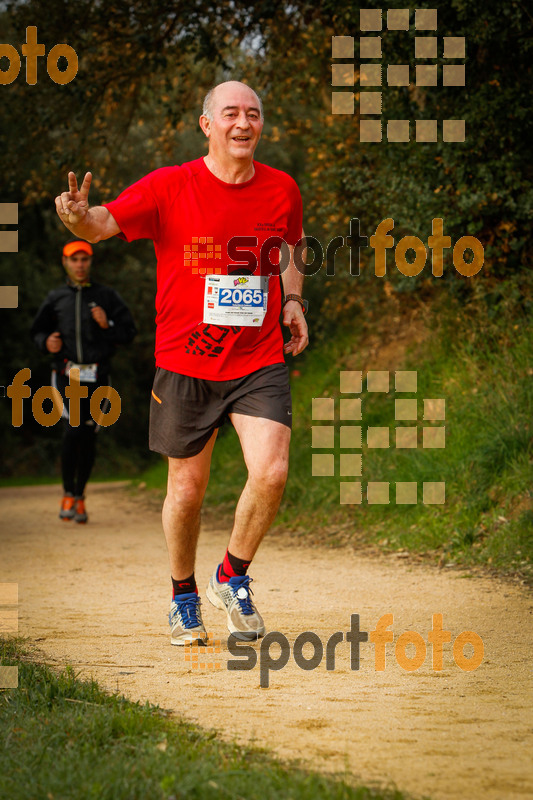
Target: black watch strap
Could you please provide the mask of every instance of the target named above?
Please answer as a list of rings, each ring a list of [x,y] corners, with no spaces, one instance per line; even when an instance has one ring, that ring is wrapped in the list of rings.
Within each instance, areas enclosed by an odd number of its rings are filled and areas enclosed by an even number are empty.
[[[300,303],[304,315],[308,312],[308,301],[304,299],[300,296],[296,294],[287,294],[284,299],[284,306],[289,300],[294,300]]]

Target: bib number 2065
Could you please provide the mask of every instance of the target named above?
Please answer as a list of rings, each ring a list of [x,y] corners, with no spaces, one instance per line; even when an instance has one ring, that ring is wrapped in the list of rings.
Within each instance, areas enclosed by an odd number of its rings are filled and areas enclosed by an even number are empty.
[[[227,326],[254,326],[258,327],[262,325],[266,314],[268,298],[268,276],[207,275],[204,296],[204,311],[203,322]]]
[[[263,306],[263,296],[260,289],[222,288],[220,292],[219,301],[219,305],[225,306],[238,305],[243,305],[259,307]]]

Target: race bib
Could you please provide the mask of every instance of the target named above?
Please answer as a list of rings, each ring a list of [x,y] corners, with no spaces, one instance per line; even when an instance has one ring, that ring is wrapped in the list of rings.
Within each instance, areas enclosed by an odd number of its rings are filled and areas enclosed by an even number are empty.
[[[204,307],[204,313],[203,322],[213,324],[225,326],[253,326],[260,327],[264,320],[267,308],[268,292],[268,276],[208,275],[205,280]]]
[[[65,370],[65,374],[68,376],[72,367],[80,370],[80,383],[92,383],[97,381],[97,363],[85,364],[78,364],[68,360]]]

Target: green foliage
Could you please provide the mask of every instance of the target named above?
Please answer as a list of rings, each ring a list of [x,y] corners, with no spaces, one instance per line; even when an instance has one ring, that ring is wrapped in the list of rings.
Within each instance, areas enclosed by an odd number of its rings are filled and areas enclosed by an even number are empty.
[[[445,398],[447,419],[441,423],[423,423],[423,403],[419,400],[418,425],[446,426],[445,448],[423,448],[420,431],[417,449],[395,449],[395,393],[364,393],[363,449],[343,452],[363,452],[363,486],[368,480],[390,482],[389,505],[339,505],[339,480],[339,461],[341,452],[337,433],[334,451],[336,477],[312,477],[311,426],[325,424],[311,420],[312,397],[339,397],[339,370],[361,368],[368,360],[369,337],[348,327],[338,330],[336,339],[295,362],[291,360],[294,422],[289,477],[277,524],[321,543],[364,539],[392,549],[404,547],[414,551],[433,551],[436,557],[466,563],[489,563],[505,571],[517,571],[533,578],[533,483],[531,425],[533,417],[533,390],[531,359],[533,340],[529,319],[533,294],[531,282],[511,279],[500,284],[501,292],[498,302],[493,295],[471,299],[467,306],[449,297],[428,309],[426,339],[421,343],[407,341],[407,353],[398,352],[393,369],[412,369],[418,372],[417,398]],[[236,434],[230,430],[215,446],[207,505],[225,504],[232,509],[247,476]],[[446,481],[445,505],[422,504],[422,481]],[[384,449],[369,449],[366,444],[366,426],[389,427],[391,447]],[[418,505],[396,505],[395,482],[417,482]],[[164,488],[163,468],[158,483]],[[385,322],[393,315],[388,307]],[[384,322],[377,335],[386,331]]]
[[[262,93],[267,118],[257,158],[289,172],[299,183],[304,201],[304,228],[325,246],[335,236],[347,237],[350,218],[360,217],[362,234],[369,237],[382,219],[393,217],[395,242],[408,233],[427,242],[433,218],[442,218],[453,243],[466,233],[478,237],[485,249],[485,264],[474,280],[457,275],[447,249],[443,279],[431,277],[430,256],[423,272],[413,279],[399,274],[389,250],[387,279],[379,282],[374,276],[373,251],[363,247],[360,278],[349,274],[346,246],[339,251],[333,275],[325,275],[325,266],[306,281],[314,346],[322,347],[345,326],[364,328],[389,295],[413,297],[423,303],[444,292],[466,304],[481,293],[493,299],[503,278],[523,273],[531,263],[532,174],[530,152],[532,19],[524,3],[469,0],[427,2],[421,6],[439,9],[438,87],[383,87],[383,119],[466,119],[466,143],[360,143],[358,115],[331,115],[331,36],[352,35],[355,40],[354,65],[359,65],[359,3],[264,0],[258,3],[236,0],[231,6],[195,0],[104,3],[49,4],[40,0],[10,1],[0,13],[4,41],[20,47],[27,25],[37,25],[39,41],[48,46],[67,41],[79,54],[79,73],[71,83],[60,87],[47,77],[44,58],[39,59],[38,83],[29,87],[22,76],[2,90],[2,125],[0,129],[1,201],[19,203],[21,252],[0,258],[0,284],[20,284],[20,308],[1,313],[0,336],[4,344],[0,384],[7,385],[21,366],[32,368],[34,387],[48,383],[46,361],[35,352],[27,334],[34,313],[47,291],[63,279],[58,257],[67,234],[54,213],[53,198],[65,186],[67,169],[94,171],[91,202],[101,203],[153,168],[194,158],[205,153],[205,140],[196,125],[203,95],[215,82],[233,77],[248,81]],[[132,308],[141,335],[115,358],[114,382],[124,400],[121,421],[105,434],[111,469],[129,461],[134,470],[148,460],[146,437],[149,389],[153,373],[155,259],[151,243],[107,241],[98,245],[94,273],[118,289]],[[0,423],[6,432],[9,457],[1,467],[6,474],[47,471],[56,445],[55,432],[36,429],[30,418],[18,432],[10,428],[8,404],[0,404]],[[466,37],[466,87],[442,87],[442,36]],[[383,31],[383,64],[408,64],[414,76],[414,26],[408,31]],[[362,6],[385,8],[375,0]]]

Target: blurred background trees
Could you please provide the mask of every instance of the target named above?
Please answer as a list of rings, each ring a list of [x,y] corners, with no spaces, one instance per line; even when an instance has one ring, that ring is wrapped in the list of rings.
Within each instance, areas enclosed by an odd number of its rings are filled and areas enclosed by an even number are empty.
[[[291,173],[304,195],[304,230],[326,244],[335,236],[348,236],[350,218],[359,217],[363,235],[370,236],[383,218],[395,219],[395,240],[408,233],[427,241],[433,217],[441,217],[452,242],[469,233],[483,241],[486,259],[482,272],[474,279],[461,278],[453,268],[449,250],[442,280],[431,277],[430,262],[417,278],[402,277],[390,258],[387,279],[375,279],[367,250],[363,252],[360,278],[349,274],[346,253],[338,259],[334,278],[322,270],[308,279],[305,293],[310,299],[315,348],[358,316],[361,326],[392,294],[404,304],[426,302],[445,292],[464,305],[474,293],[493,315],[513,292],[517,307],[530,301],[522,283],[531,260],[532,169],[531,157],[532,13],[526,1],[466,0],[423,2],[416,7],[438,8],[438,36],[466,37],[466,87],[438,87],[422,92],[407,88],[384,88],[384,119],[466,119],[465,143],[359,143],[359,116],[331,114],[331,36],[354,35],[356,75],[359,61],[359,3],[281,1],[214,3],[192,0],[104,2],[100,0],[7,2],[0,10],[0,40],[20,48],[28,25],[38,26],[38,40],[48,48],[65,41],[79,53],[79,75],[70,83],[60,87],[47,76],[44,58],[39,60],[37,85],[26,85],[24,61],[18,80],[1,87],[0,166],[0,202],[19,203],[19,254],[0,254],[0,284],[19,284],[19,309],[1,311],[2,358],[0,384],[8,385],[18,368],[31,367],[33,387],[49,383],[48,364],[34,349],[28,334],[31,319],[48,290],[63,280],[60,255],[66,232],[56,218],[53,199],[65,186],[68,170],[93,172],[92,204],[108,200],[151,169],[200,157],[208,149],[197,123],[203,97],[212,84],[231,78],[248,81],[263,97],[266,121],[257,159]],[[113,380],[125,401],[120,421],[108,431],[110,469],[138,470],[146,463],[148,398],[153,374],[155,259],[151,242],[108,241],[97,246],[92,276],[115,287],[132,307],[140,333],[134,345],[116,356]],[[11,429],[8,401],[0,405],[0,422],[6,435],[3,474],[40,472],[55,460],[57,431],[38,429],[28,410],[23,430]],[[383,34],[383,63],[414,65],[414,28]],[[365,2],[363,8],[390,8],[398,4]]]

